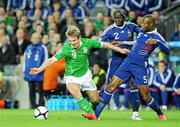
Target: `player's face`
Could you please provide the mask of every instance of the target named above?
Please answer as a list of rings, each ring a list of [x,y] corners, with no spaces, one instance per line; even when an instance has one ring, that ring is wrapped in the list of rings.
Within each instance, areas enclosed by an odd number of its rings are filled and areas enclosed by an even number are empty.
[[[161,62],[159,63],[158,64],[158,68],[159,72],[163,73],[165,71],[166,67],[167,66],[163,63]]]
[[[77,36],[71,37],[72,36],[67,36],[67,38],[72,46],[74,47],[72,48],[78,48],[80,45],[80,41],[78,37]]]
[[[178,25],[178,29],[180,32],[180,22]]]
[[[120,17],[114,17],[114,21],[117,26],[123,26],[124,22],[124,19]]]
[[[38,35],[32,35],[32,43],[35,44],[39,43],[41,39],[42,38]]]
[[[94,74],[98,74],[100,70],[100,68],[98,64],[94,64],[94,65],[92,69]]]
[[[142,21],[141,25],[142,29],[146,32],[151,31],[154,29],[153,26],[153,24],[151,20],[149,19],[151,18],[143,18]]]

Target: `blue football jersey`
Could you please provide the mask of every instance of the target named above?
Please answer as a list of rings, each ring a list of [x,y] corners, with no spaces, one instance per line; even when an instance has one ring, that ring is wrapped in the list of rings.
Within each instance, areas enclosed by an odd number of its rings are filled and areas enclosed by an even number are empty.
[[[136,42],[131,51],[125,59],[123,63],[121,65],[116,71],[114,75],[115,75],[124,81],[126,81],[130,79],[130,77],[134,77],[134,82],[137,86],[138,85],[148,84],[147,75],[147,61],[149,56],[153,50],[157,47],[159,47],[164,53],[169,54],[169,48],[166,43],[162,36],[156,30],[149,32],[141,32],[138,36]],[[147,43],[148,39],[155,39],[157,40],[157,44],[148,45]]]
[[[132,41],[133,39],[133,33],[136,32],[134,33],[138,33],[142,30],[135,24],[130,22],[125,22],[123,26],[122,27],[118,27],[115,23],[111,25],[105,30],[100,38],[100,41],[104,41],[112,43],[114,41]],[[132,46],[127,45],[123,45],[118,47],[125,48],[129,48]],[[121,54],[115,51],[113,51],[113,55],[114,55]]]
[[[128,58],[130,58],[137,63],[143,64],[141,63],[147,62],[149,56],[154,49],[158,47],[165,53],[168,55],[169,53],[169,48],[166,42],[162,36],[158,33],[156,29],[154,31],[148,32],[143,32],[139,33],[138,37],[137,38],[136,42],[133,47],[131,51],[128,56]],[[149,45],[148,46],[147,42],[149,39],[153,39],[157,40],[158,43],[157,44]]]
[[[173,90],[176,91],[178,91],[176,90],[180,88],[180,72],[176,77],[176,78],[173,85]]]
[[[154,82],[153,82],[155,86],[159,87],[161,85],[165,85],[167,87],[172,87],[174,82],[175,78],[174,72],[169,68],[165,68],[167,69],[162,73],[158,71],[155,73]]]

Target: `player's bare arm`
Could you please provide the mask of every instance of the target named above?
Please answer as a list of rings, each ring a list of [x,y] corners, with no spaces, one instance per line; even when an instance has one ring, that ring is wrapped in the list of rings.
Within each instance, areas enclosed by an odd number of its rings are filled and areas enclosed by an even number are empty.
[[[103,46],[104,48],[108,48],[114,50],[115,50],[123,54],[126,54],[130,52],[131,51],[127,49],[123,49],[110,44],[111,43],[103,42]]]
[[[180,94],[180,89],[177,89],[176,92],[179,96]]]
[[[35,74],[33,75],[40,73],[41,72],[46,68],[56,61],[58,60],[54,57],[52,57],[50,58],[45,61],[44,62],[40,67],[36,68],[31,68],[30,72],[28,73],[33,74]]]
[[[118,41],[113,41],[111,44],[115,46],[119,46],[124,45],[122,42]]]
[[[135,41],[114,41],[113,40],[112,45],[116,46],[127,45],[134,45],[135,43]]]

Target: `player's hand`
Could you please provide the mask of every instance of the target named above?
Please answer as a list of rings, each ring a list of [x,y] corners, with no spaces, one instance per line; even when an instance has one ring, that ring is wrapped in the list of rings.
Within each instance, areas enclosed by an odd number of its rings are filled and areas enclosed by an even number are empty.
[[[124,49],[120,48],[119,52],[120,50],[120,53],[124,54],[128,54],[130,51],[129,49]]]
[[[38,68],[31,68],[29,73],[34,75],[40,73],[42,71]]]
[[[113,41],[111,44],[115,46],[119,46],[124,44],[123,43],[119,41]]]
[[[149,45],[157,44],[157,40],[153,39],[148,39],[147,42],[148,46]]]
[[[180,89],[177,89],[176,93],[179,95],[180,95]]]
[[[160,85],[159,87],[161,91],[164,91],[166,88],[166,86],[164,85]]]

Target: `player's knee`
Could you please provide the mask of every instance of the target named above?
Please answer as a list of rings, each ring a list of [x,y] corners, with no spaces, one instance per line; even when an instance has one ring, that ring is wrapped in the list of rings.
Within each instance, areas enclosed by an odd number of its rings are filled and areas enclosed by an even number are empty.
[[[111,85],[109,85],[104,89],[110,93],[113,93],[115,90],[117,88]]]
[[[151,97],[149,89],[147,86],[140,86],[140,92],[145,102],[149,102],[151,99]]]
[[[96,99],[95,97],[92,101],[92,103],[99,103],[100,99],[98,96]]]
[[[151,99],[151,98],[150,94],[146,92],[146,93],[141,94],[145,102],[149,102]]]
[[[121,85],[124,81],[119,78],[120,77],[114,76],[113,75],[111,82],[106,88],[106,89],[109,93],[113,93],[119,85]]]

